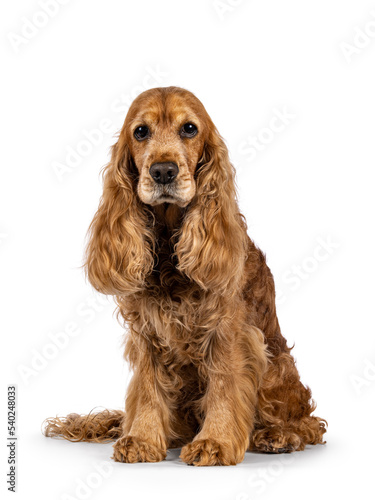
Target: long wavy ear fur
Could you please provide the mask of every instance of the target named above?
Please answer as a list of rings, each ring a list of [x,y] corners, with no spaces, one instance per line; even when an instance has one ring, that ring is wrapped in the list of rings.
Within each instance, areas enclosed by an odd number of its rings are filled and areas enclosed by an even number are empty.
[[[105,294],[114,295],[124,295],[137,292],[142,289],[145,277],[152,269],[154,261],[154,238],[151,226],[147,224],[148,216],[147,210],[138,199],[136,193],[136,176],[130,153],[127,145],[120,134],[119,141],[113,146],[111,161],[105,168],[103,172],[103,194],[97,211],[88,231],[88,241],[85,258],[85,268],[88,279],[95,289]]]
[[[237,205],[234,179],[234,169],[229,160],[228,151],[223,140],[213,125],[211,134],[205,146],[204,152],[196,175],[197,189],[196,194],[187,211],[181,228],[177,235],[178,240],[175,246],[175,250],[178,261],[178,269],[206,290],[221,294],[231,294],[235,292],[243,275],[243,269],[246,257],[247,242],[246,225],[240,213]]]

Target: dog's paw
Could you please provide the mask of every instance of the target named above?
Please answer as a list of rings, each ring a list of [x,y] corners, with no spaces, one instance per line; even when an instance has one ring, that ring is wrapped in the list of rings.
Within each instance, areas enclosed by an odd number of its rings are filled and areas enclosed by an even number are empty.
[[[128,463],[145,462],[159,462],[166,458],[166,451],[159,448],[152,444],[133,436],[126,436],[118,439],[113,446],[114,450],[113,459],[118,462]]]
[[[265,453],[276,454],[290,453],[294,451],[295,451],[293,445],[289,444],[282,446],[277,442],[270,441],[267,445],[265,445],[263,450]]]
[[[198,439],[186,445],[182,448],[180,458],[189,465],[202,466],[225,465],[234,465],[237,463],[230,449],[224,445],[212,439]]]
[[[290,453],[299,449],[302,449],[299,437],[297,435],[293,436],[292,434],[279,434],[273,433],[272,436],[268,434],[264,435],[258,435],[255,441],[250,448],[252,450],[264,453],[277,454],[286,453]]]

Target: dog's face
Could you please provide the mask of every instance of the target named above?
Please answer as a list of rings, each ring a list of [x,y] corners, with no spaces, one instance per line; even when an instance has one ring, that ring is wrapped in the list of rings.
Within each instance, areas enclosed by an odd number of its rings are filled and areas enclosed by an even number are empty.
[[[176,93],[163,93],[163,89],[155,90],[142,93],[133,103],[128,113],[124,127],[131,155],[139,175],[137,191],[139,197],[143,203],[154,206],[165,202],[176,204],[181,207],[187,206],[194,196],[196,191],[196,186],[194,176],[198,163],[202,155],[207,131],[207,114],[203,106],[195,96],[186,90]]]

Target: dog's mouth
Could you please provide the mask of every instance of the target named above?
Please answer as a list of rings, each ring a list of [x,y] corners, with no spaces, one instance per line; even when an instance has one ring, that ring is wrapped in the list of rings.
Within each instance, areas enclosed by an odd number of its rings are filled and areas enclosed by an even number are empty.
[[[155,198],[152,204],[153,205],[158,205],[164,203],[174,204],[181,205],[185,203],[184,201],[171,194],[161,194],[161,195]]]
[[[154,196],[153,196],[155,205],[156,204],[168,202],[166,203],[176,203],[180,200],[176,192],[176,186],[174,182],[165,186],[157,185],[154,186]]]
[[[184,207],[191,201],[189,200],[184,199],[176,193],[172,191],[172,193],[168,188],[168,190],[164,188],[162,192],[158,193],[154,197],[153,201],[151,204],[154,206],[165,203],[178,205],[179,207]]]
[[[159,198],[157,201],[164,202],[174,202],[178,201],[174,196],[168,195],[164,195],[160,197]]]

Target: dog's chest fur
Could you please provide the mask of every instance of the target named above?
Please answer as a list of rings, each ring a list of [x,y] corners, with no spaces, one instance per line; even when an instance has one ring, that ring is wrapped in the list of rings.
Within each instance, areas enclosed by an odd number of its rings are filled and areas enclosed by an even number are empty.
[[[137,310],[136,316],[128,322],[136,333],[148,339],[159,359],[168,364],[173,365],[177,370],[190,365],[200,366],[206,354],[214,334],[214,329],[220,322],[220,311],[223,305],[221,299],[210,293],[206,292],[177,269],[178,261],[174,254],[175,235],[181,221],[182,214],[181,210],[177,211],[172,207],[164,206],[157,209],[155,228],[157,232],[154,269],[146,278],[145,289],[126,304],[128,310]],[[216,320],[212,322],[212,313],[218,314]]]

